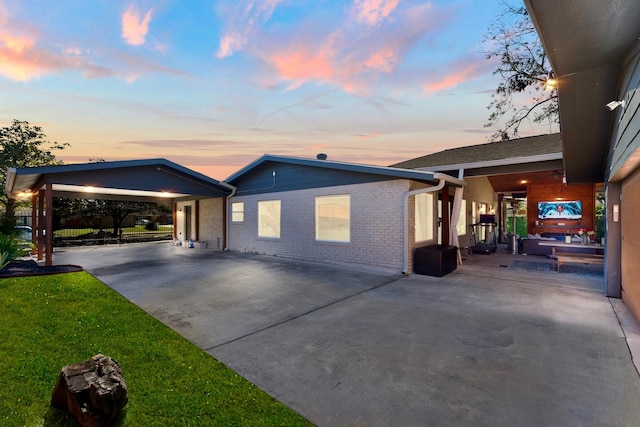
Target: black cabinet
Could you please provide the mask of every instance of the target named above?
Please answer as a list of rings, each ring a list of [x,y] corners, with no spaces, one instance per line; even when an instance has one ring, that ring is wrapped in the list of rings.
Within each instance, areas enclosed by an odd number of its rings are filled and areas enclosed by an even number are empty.
[[[454,271],[457,267],[457,247],[448,245],[432,245],[416,249],[414,257],[414,272],[417,274],[441,277]]]

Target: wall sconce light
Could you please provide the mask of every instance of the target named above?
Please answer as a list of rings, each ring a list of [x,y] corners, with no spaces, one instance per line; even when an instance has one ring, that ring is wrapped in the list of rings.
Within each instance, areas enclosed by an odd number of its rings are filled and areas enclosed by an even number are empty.
[[[625,106],[625,101],[623,100],[621,101],[612,101],[606,104],[606,107],[611,111],[613,111],[619,107],[622,106],[623,110]]]
[[[556,79],[551,77],[544,82],[544,89],[547,90],[551,90],[557,88],[558,83]]]

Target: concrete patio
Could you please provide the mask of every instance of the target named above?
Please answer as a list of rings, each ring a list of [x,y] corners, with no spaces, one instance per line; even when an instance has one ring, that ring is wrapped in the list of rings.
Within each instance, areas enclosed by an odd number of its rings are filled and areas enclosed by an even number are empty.
[[[407,277],[374,271],[249,254],[219,252],[171,247],[167,243],[60,250],[53,256],[56,264],[79,264],[101,280],[284,403],[318,425],[372,425],[567,426],[635,425],[640,417],[640,379],[629,350],[637,339],[637,323],[629,320],[622,303],[602,296],[602,277],[550,272],[524,273],[509,269],[513,259],[544,263],[548,260],[500,253],[467,257],[463,266],[443,278],[413,275]]]

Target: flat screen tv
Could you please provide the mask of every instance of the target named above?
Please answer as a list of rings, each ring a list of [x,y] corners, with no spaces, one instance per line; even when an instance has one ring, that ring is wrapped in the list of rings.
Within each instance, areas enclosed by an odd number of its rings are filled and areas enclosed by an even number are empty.
[[[537,203],[538,209],[538,219],[582,219],[582,201],[541,201]]]

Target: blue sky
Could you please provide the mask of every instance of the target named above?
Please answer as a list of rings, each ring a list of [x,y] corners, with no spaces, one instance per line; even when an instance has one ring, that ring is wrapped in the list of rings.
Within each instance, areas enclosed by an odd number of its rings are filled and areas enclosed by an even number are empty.
[[[418,1],[382,0],[327,1],[319,0],[209,1],[149,0],[131,1],[33,0],[0,0],[0,126],[7,126],[14,118],[42,126],[50,140],[72,144],[57,156],[67,163],[82,163],[97,158],[112,160],[163,157],[221,180],[264,153],[310,157],[322,151],[334,160],[384,165],[452,147],[486,142],[493,130],[482,128],[488,116],[487,106],[497,82],[491,71],[496,67],[483,57],[483,36],[501,9],[499,0]],[[519,131],[521,136],[553,131],[524,124]]]

